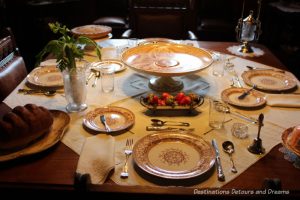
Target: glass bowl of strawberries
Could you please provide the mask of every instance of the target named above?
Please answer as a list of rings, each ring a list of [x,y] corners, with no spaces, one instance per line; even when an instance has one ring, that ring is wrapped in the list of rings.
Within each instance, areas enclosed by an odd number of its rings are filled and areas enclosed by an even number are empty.
[[[204,103],[204,97],[200,95],[194,93],[190,93],[180,92],[173,94],[166,92],[164,92],[160,94],[152,93],[147,94],[147,96],[141,96],[140,101],[141,105],[142,105],[150,110],[154,111],[157,110],[187,110],[192,110],[198,107]]]

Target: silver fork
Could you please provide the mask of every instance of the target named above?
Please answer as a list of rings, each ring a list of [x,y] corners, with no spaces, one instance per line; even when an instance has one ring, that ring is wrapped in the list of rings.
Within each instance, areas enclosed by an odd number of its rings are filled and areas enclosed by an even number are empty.
[[[133,144],[133,139],[127,139],[126,142],[126,144],[124,152],[126,157],[125,159],[125,163],[122,169],[121,176],[120,174],[121,178],[128,178],[129,174],[128,173],[128,160],[131,154],[132,154]]]

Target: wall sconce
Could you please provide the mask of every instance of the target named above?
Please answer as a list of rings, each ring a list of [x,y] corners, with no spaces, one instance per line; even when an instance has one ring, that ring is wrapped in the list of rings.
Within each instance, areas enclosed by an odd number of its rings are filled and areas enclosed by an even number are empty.
[[[250,14],[244,20],[243,18],[245,2],[245,0],[243,2],[243,4],[241,17],[238,21],[238,23],[236,27],[237,39],[238,41],[243,43],[239,49],[238,50],[239,52],[246,53],[250,53],[254,52],[250,45],[251,42],[256,42],[258,39],[261,33],[261,23],[259,19],[261,7],[261,1],[263,0],[259,0],[257,1],[258,7],[258,13],[256,19],[254,18],[252,9],[251,11],[250,9]]]

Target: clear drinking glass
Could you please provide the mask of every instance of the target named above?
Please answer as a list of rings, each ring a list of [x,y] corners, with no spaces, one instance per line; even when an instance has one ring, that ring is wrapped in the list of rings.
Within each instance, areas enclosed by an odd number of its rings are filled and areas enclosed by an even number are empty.
[[[114,65],[108,64],[106,65],[102,65],[100,69],[101,77],[101,86],[102,90],[104,93],[108,93],[114,91],[114,74],[115,72]]]
[[[224,76],[224,68],[225,64],[226,56],[222,54],[216,53],[213,57],[214,61],[212,65],[212,71],[213,69],[212,74],[215,76],[220,77]]]
[[[215,129],[220,129],[224,126],[223,125],[225,118],[226,114],[227,106],[221,102],[213,99],[210,99],[209,102],[209,126]]]

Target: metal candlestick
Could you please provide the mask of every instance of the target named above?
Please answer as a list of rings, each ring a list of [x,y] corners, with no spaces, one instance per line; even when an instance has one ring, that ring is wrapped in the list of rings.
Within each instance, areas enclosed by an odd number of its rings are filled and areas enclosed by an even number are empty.
[[[264,114],[263,116],[262,112],[259,116],[258,121],[258,134],[257,138],[254,139],[253,143],[249,146],[248,147],[248,151],[254,154],[262,154],[266,151],[265,150],[262,146],[262,140],[260,138],[260,134],[261,128],[263,125]]]
[[[252,9],[250,12],[249,16],[247,16],[244,20],[243,17],[245,2],[245,0],[243,2],[242,14],[241,17],[238,21],[238,23],[236,27],[237,39],[238,41],[243,43],[239,49],[238,51],[244,53],[250,53],[254,52],[250,45],[251,42],[255,42],[258,40],[259,36],[261,33],[261,23],[259,19],[261,6],[261,1],[263,0],[258,0],[258,12],[257,17],[255,20],[253,14],[254,16]]]

